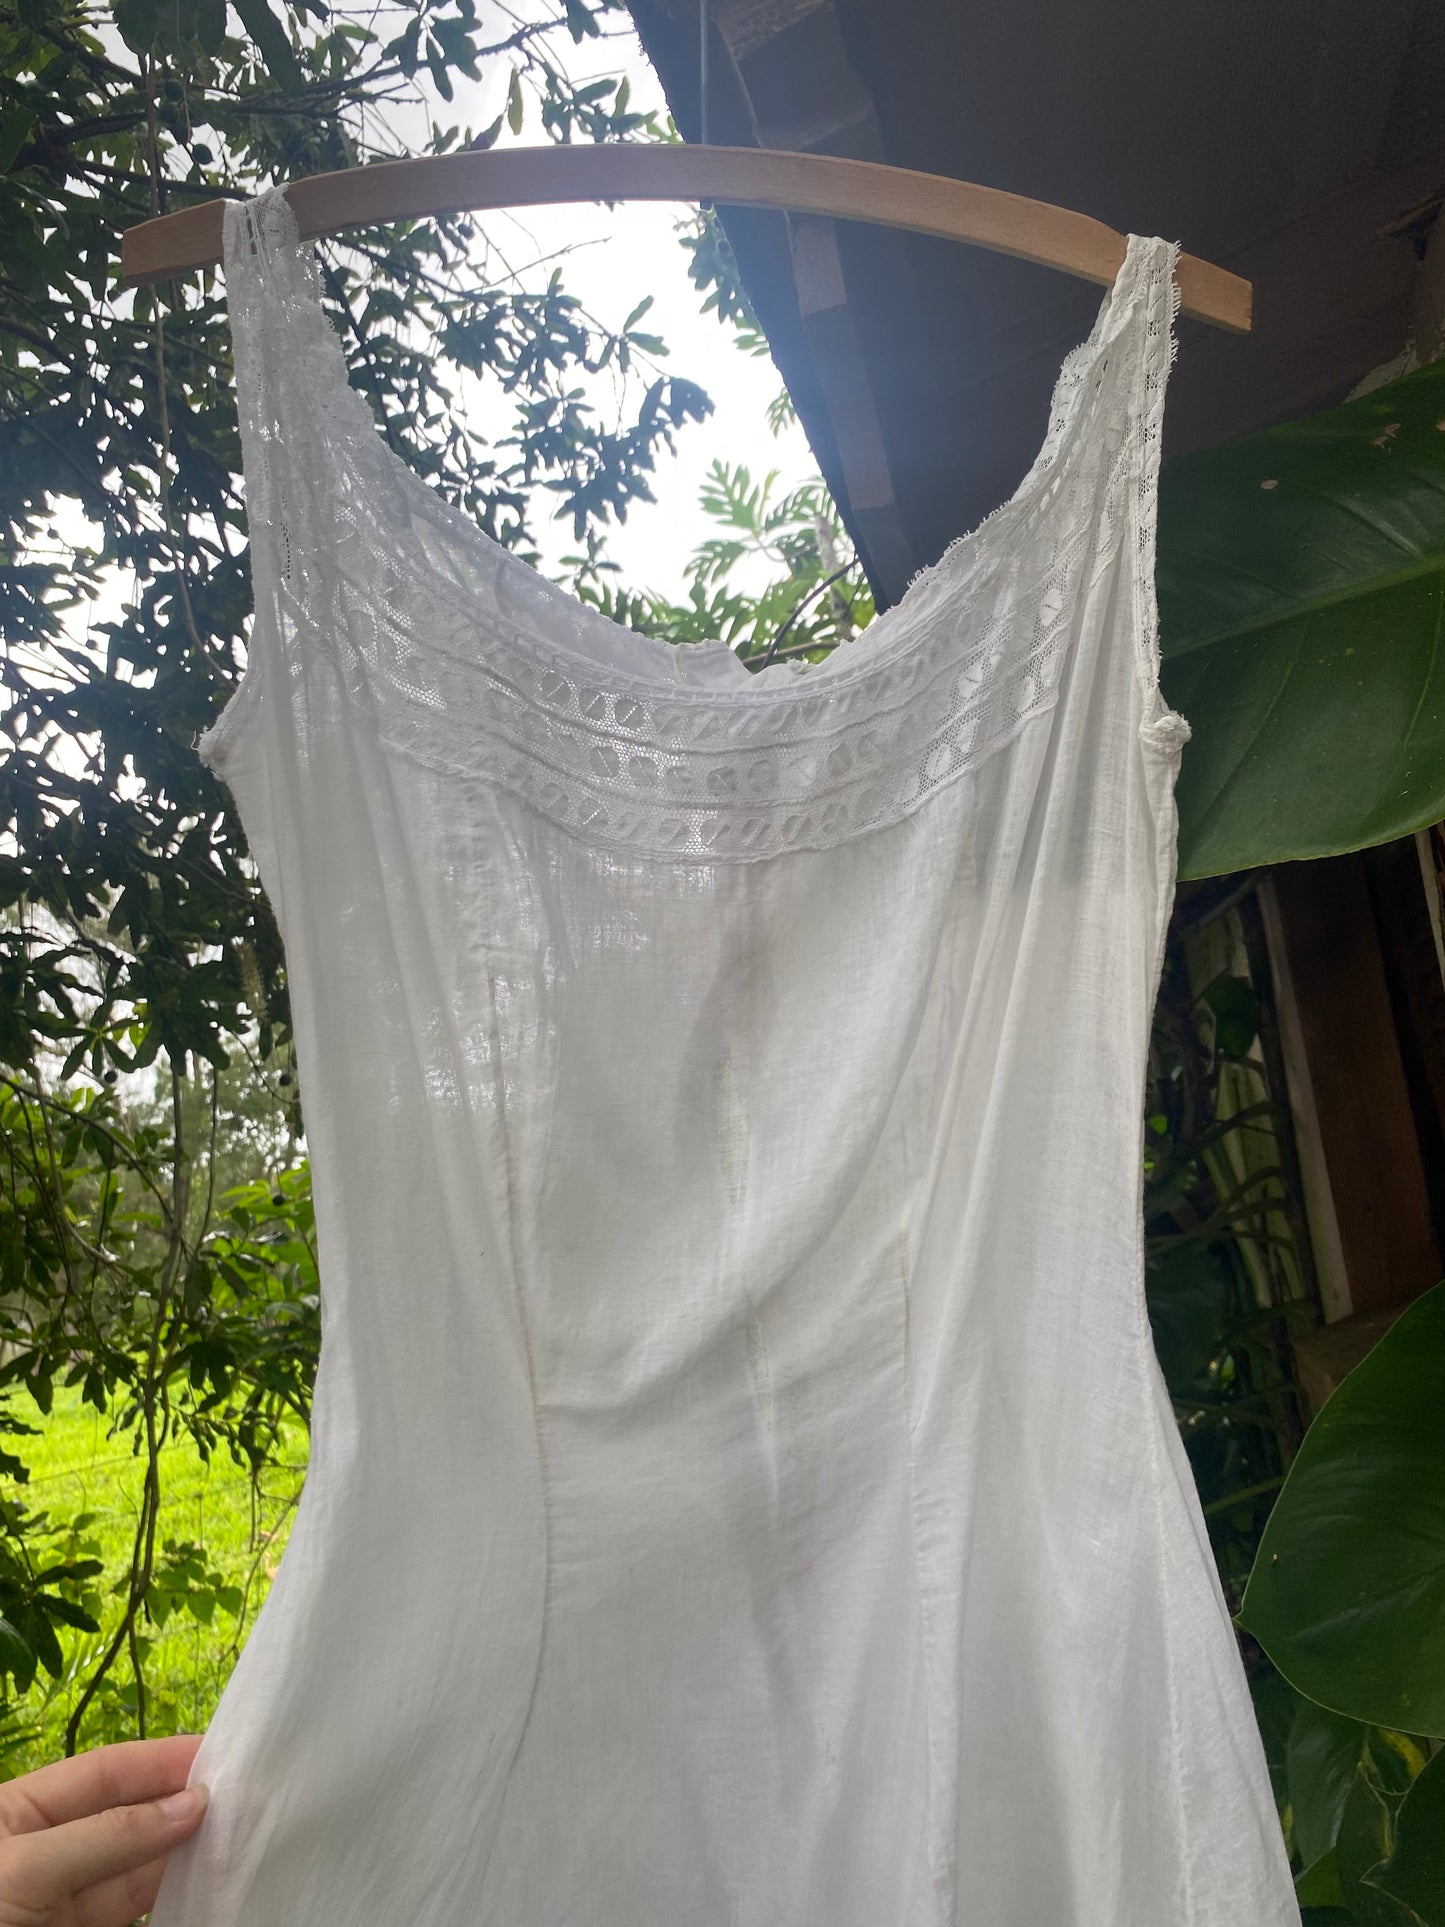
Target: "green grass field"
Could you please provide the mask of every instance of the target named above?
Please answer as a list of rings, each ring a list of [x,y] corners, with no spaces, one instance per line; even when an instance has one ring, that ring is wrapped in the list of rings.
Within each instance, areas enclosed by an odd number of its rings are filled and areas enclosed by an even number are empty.
[[[190,1439],[165,1447],[161,1459],[163,1505],[157,1537],[158,1558],[166,1539],[200,1547],[201,1557],[175,1576],[177,1604],[162,1626],[141,1626],[151,1644],[143,1663],[148,1693],[148,1732],[200,1731],[207,1725],[284,1550],[304,1475],[307,1445],[305,1429],[297,1423],[288,1434],[283,1465],[263,1476],[258,1504],[247,1471],[222,1453],[204,1464]],[[82,1403],[79,1388],[57,1388],[50,1416],[16,1407],[16,1414],[44,1428],[41,1436],[13,1442],[32,1473],[28,1484],[0,1481],[6,1493],[61,1525],[83,1511],[95,1515],[82,1533],[104,1562],[102,1634],[63,1633],[66,1675],[53,1683],[44,1673],[12,1710],[22,1727],[39,1730],[5,1749],[0,1778],[23,1772],[63,1754],[66,1722],[118,1621],[119,1604],[107,1590],[128,1571],[142,1484],[143,1460],[131,1453],[132,1435],[107,1436],[110,1419]],[[129,1658],[124,1650],[111,1670],[112,1687],[91,1704],[79,1736],[79,1749],[137,1735]],[[240,1589],[240,1612],[213,1598],[218,1588]],[[199,1618],[182,1603],[188,1594],[210,1618]]]

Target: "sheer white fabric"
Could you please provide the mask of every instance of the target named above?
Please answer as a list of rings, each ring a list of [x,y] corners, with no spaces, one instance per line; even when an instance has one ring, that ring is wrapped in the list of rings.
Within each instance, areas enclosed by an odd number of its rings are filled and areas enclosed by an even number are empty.
[[[903,601],[821,665],[751,672],[721,643],[674,648],[625,631],[556,590],[437,499],[388,449],[346,366],[282,195],[228,208],[226,243],[257,609],[245,679],[199,751],[233,791],[286,944],[317,1210],[324,1326],[309,1477],[285,1559],[194,1763],[212,1806],[167,1870],[154,1927],[1297,1927],[1299,1916],[1241,1664],[1151,1342],[1142,1293],[1141,1090],[1175,867],[1174,783],[1186,727],[1159,692],[1153,571],[1160,418],[1172,349],[1174,244],[1135,236],[1088,340],[1064,363],[1042,452],[1013,499],[914,581]]]

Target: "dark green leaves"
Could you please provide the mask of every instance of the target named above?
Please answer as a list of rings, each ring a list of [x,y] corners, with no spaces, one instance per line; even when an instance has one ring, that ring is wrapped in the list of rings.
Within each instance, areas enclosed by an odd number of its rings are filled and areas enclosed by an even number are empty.
[[[298,92],[304,84],[304,75],[284,26],[272,11],[266,0],[233,0],[237,13],[261,56],[270,75],[283,90],[289,93]]]
[[[1258,1031],[1258,999],[1253,986],[1246,978],[1222,973],[1200,993],[1200,1000],[1214,1017],[1214,1046],[1223,1057],[1241,1059],[1249,1054]]]
[[[217,1607],[235,1617],[242,1610],[243,1598],[241,1588],[225,1583],[223,1576],[212,1568],[205,1547],[196,1541],[167,1539],[146,1592],[146,1610],[153,1624],[162,1628],[175,1613],[183,1612],[206,1626],[213,1621]]]
[[[1368,1873],[1369,1883],[1399,1905],[1403,1920],[1418,1927],[1445,1927],[1445,1753],[1437,1754],[1417,1777],[1397,1813],[1393,1849],[1389,1859]]]
[[[1339,409],[1166,463],[1161,480],[1158,577],[1165,693],[1194,726],[1178,785],[1181,876],[1196,877],[1277,861],[1346,851],[1394,838],[1445,816],[1445,363],[1437,363]]]
[[[223,46],[227,24],[227,0],[197,0],[196,15],[196,38],[203,52],[211,56],[219,54]]]
[[[128,46],[137,53],[148,53],[160,32],[161,0],[113,0],[112,11],[115,25]]]
[[[38,118],[33,111],[16,103],[8,103],[0,115],[0,173],[9,173],[29,138]]]
[[[191,47],[212,58],[221,52],[227,28],[227,0],[113,0],[112,10],[115,23],[127,45],[136,53],[166,52],[182,58]],[[284,37],[284,32],[273,18],[270,29]]]
[[[65,1662],[56,1627],[95,1632],[99,1624],[86,1603],[91,1582],[103,1569],[94,1559],[65,1558],[51,1563],[37,1574],[30,1569],[14,1535],[26,1522],[23,1510],[0,1500],[6,1533],[0,1540],[0,1682],[12,1678],[17,1688],[24,1692],[42,1668],[53,1680],[61,1677]],[[49,1535],[48,1521],[41,1515],[32,1527],[36,1541]]]
[[[1305,1868],[1311,1867],[1333,1848],[1361,1758],[1366,1729],[1358,1722],[1331,1713],[1309,1701],[1299,1700],[1286,1747],[1287,1788],[1293,1816],[1294,1842]]]
[[[1390,1806],[1369,1773],[1362,1768],[1354,1779],[1344,1805],[1334,1857],[1340,1893],[1350,1917],[1360,1927],[1407,1927],[1408,1915],[1366,1879],[1390,1851],[1392,1836]]]
[[[1352,1718],[1424,1734],[1445,1735],[1445,1311],[1445,1284],[1413,1304],[1335,1393],[1311,1425],[1267,1525],[1239,1617],[1301,1693]]]

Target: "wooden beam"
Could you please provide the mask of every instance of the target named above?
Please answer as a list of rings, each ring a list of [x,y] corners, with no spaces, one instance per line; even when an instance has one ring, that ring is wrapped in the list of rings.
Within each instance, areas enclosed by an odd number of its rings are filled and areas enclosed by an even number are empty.
[[[1431,1220],[1427,1187],[1363,858],[1357,855],[1275,866],[1261,890],[1299,1147],[1305,1171],[1308,1210],[1326,1319],[1384,1310],[1407,1302],[1440,1280],[1441,1257]]]

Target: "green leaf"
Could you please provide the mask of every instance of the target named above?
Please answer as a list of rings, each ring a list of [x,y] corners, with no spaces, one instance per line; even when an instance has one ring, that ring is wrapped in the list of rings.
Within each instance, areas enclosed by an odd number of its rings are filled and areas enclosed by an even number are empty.
[[[480,79],[471,33],[463,20],[432,19],[431,30],[449,62],[471,79]]]
[[[297,93],[304,87],[304,76],[284,27],[272,12],[266,0],[235,0],[236,11],[271,77],[284,92]]]
[[[1343,1897],[1335,1854],[1332,1850],[1305,1868],[1295,1881],[1296,1900],[1303,1906],[1342,1907]]]
[[[513,69],[510,76],[507,99],[506,116],[511,132],[515,135],[519,134],[523,125],[524,103],[518,70]]]
[[[1299,1700],[1290,1685],[1274,1669],[1262,1668],[1250,1679],[1250,1691],[1277,1806],[1282,1810],[1289,1804],[1285,1759],[1288,1736]]]
[[[58,1596],[46,1594],[39,1597],[39,1603],[50,1618],[82,1631],[93,1632],[98,1630],[98,1622],[81,1607]]]
[[[1178,782],[1181,876],[1197,877],[1285,860],[1343,852],[1398,838],[1445,815],[1445,364],[1440,361],[1340,408],[1165,463],[1159,493],[1158,584],[1165,693],[1193,727]]]
[[[1244,978],[1223,973],[1201,992],[1201,999],[1215,1019],[1214,1034],[1215,1046],[1221,1056],[1237,1059],[1247,1056],[1258,1032],[1258,999],[1253,985]]]
[[[31,1610],[26,1616],[29,1641],[34,1648],[40,1663],[53,1679],[59,1679],[64,1669],[64,1656],[52,1626],[38,1611]]]
[[[1238,1617],[1284,1675],[1306,1696],[1352,1718],[1414,1734],[1445,1735],[1445,1409],[1445,1285],[1438,1285],[1410,1306],[1335,1392],[1310,1426],[1266,1526]]]
[[[395,57],[403,72],[409,77],[415,73],[419,60],[421,22],[419,18],[412,20],[404,31],[383,49],[383,58]]]
[[[447,67],[445,51],[438,41],[429,37],[426,49],[426,59],[435,85],[443,100],[451,102],[453,98],[453,88]]]
[[[1185,1244],[1151,1260],[1145,1277],[1147,1306],[1156,1353],[1169,1390],[1175,1398],[1198,1397],[1209,1388],[1211,1364],[1222,1342],[1230,1278],[1227,1263],[1217,1250],[1203,1244]]]
[[[1299,1700],[1286,1747],[1287,1784],[1293,1814],[1295,1843],[1305,1867],[1310,1867],[1333,1848],[1344,1809],[1361,1760],[1366,1731],[1365,1727],[1304,1699]]]
[[[200,0],[197,9],[197,39],[204,53],[214,57],[220,52],[224,43],[227,21],[227,0]]]
[[[1405,1905],[1421,1927],[1445,1927],[1445,1752],[1438,1753],[1417,1777],[1396,1814],[1395,1850],[1389,1859],[1366,1876],[1367,1884],[1378,1888]]]
[[[12,102],[0,117],[0,173],[7,173],[27,141],[37,118],[34,112]]]
[[[36,1656],[29,1645],[8,1619],[0,1617],[0,1677],[9,1672],[23,1689],[33,1680],[37,1665]]]
[[[154,43],[160,24],[160,0],[114,0],[112,11],[115,25],[128,46],[136,53],[147,53]]]
[[[1358,1772],[1345,1804],[1335,1856],[1344,1905],[1359,1927],[1410,1927],[1410,1915],[1390,1897],[1366,1882],[1365,1876],[1372,1873],[1390,1853],[1393,1839],[1389,1808],[1363,1768]]]
[[[1402,1798],[1429,1761],[1428,1740],[1418,1740],[1395,1729],[1376,1726],[1368,1730],[1367,1761],[1382,1792],[1388,1797]]]

